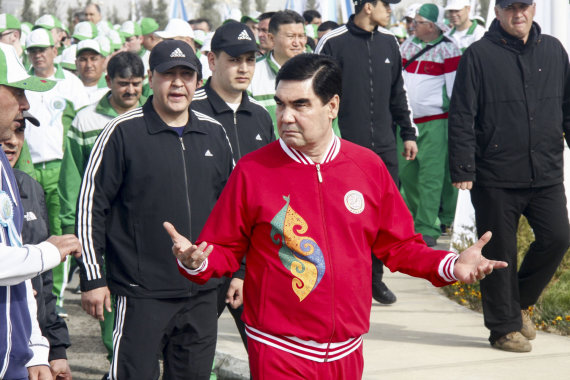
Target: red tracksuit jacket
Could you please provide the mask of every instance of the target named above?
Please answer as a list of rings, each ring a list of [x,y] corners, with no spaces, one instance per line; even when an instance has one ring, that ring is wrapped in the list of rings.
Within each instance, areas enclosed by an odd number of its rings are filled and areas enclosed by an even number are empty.
[[[214,245],[214,250],[201,268],[193,272],[179,265],[180,272],[192,281],[204,283],[212,276],[228,276],[238,269],[244,254],[247,261],[244,288],[244,319],[249,337],[312,360],[327,361],[338,359],[359,347],[362,335],[368,331],[371,305],[371,251],[390,269],[429,280],[437,287],[455,282],[450,271],[457,255],[446,251],[435,251],[427,247],[419,235],[415,234],[412,217],[380,158],[369,150],[334,136],[323,163],[315,165],[310,159],[279,140],[245,156],[239,161],[198,239]]]

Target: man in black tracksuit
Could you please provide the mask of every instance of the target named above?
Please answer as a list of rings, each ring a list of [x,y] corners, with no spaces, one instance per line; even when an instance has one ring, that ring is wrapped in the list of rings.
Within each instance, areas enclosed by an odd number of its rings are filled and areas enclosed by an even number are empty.
[[[534,304],[553,275],[569,245],[570,236],[563,178],[563,163],[564,137],[568,143],[570,132],[570,67],[567,54],[559,41],[550,36],[541,34],[540,26],[532,22],[536,5],[530,0],[499,0],[495,9],[497,17],[484,37],[467,49],[458,67],[449,114],[449,153],[451,177],[457,189],[471,189],[471,198],[476,214],[476,225],[479,236],[489,230],[493,232],[493,237],[483,250],[487,258],[508,261],[509,268],[491,274],[481,282],[481,287],[485,325],[490,331],[490,342],[495,347],[506,351],[527,352],[532,349],[529,340],[535,338],[535,329],[528,313],[528,307]],[[530,247],[517,274],[517,227],[521,214],[527,218],[536,238]]]
[[[399,3],[401,0],[354,0],[355,12],[346,25],[333,30],[321,38],[314,52],[334,57],[341,66],[343,77],[343,85],[338,120],[340,131],[343,138],[372,150],[381,157],[396,184],[399,185],[396,139],[393,127],[394,121],[400,128],[400,135],[404,144],[403,156],[408,160],[413,160],[417,154],[416,137],[416,130],[411,121],[411,109],[408,103],[402,75],[402,61],[397,40],[393,34],[383,28],[389,25],[391,12],[390,3]],[[383,263],[372,254],[373,266],[372,296],[379,302],[387,304],[395,302],[396,298],[382,281]]]
[[[233,165],[231,148],[224,130],[220,124],[211,118],[189,108],[201,71],[201,66],[192,49],[184,41],[166,40],[157,45],[151,53],[149,82],[154,93],[143,107],[126,113],[109,122],[96,141],[85,172],[78,201],[77,229],[84,251],[81,273],[82,303],[85,310],[94,317],[101,318],[104,308],[110,305],[109,291],[117,296],[112,360],[109,379],[157,379],[159,375],[158,359],[161,353],[164,360],[164,379],[209,379],[214,356],[217,331],[216,281],[200,286],[191,285],[178,272],[176,261],[171,259],[171,240],[161,227],[166,220],[180,223],[188,234],[197,237],[226,182]],[[103,277],[103,251],[107,275]]]
[[[192,109],[212,117],[223,126],[230,141],[235,162],[245,155],[275,140],[271,117],[265,108],[248,95],[246,90],[250,83],[255,69],[257,46],[253,32],[244,23],[232,22],[223,25],[216,30],[211,42],[211,50],[208,54],[208,61],[213,75],[202,88],[196,91],[191,105]],[[240,317],[243,311],[242,296],[243,281],[245,274],[245,266],[240,269],[231,278],[223,278],[218,291],[218,316],[220,316],[225,308],[226,302],[230,304],[230,311],[238,329],[244,345],[247,350],[247,338],[244,324]]]

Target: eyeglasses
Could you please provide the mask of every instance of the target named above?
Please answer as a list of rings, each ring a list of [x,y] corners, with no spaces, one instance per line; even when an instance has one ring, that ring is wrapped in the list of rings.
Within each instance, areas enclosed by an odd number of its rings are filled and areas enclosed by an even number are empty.
[[[419,21],[414,19],[412,22],[412,23],[416,25],[428,24],[432,23],[429,21]]]

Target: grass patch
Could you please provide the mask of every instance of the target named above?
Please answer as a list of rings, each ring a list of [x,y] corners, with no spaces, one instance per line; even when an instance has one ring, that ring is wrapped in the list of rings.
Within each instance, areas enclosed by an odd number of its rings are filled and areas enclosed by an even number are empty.
[[[570,335],[570,256],[567,252],[555,274],[536,304],[531,310],[531,316],[536,325],[540,329],[565,335]],[[441,289],[452,300],[473,310],[482,311],[479,283],[470,285],[460,282]],[[519,266],[530,245],[534,240],[534,235],[526,219],[521,217],[517,233],[518,262]],[[452,247],[461,252],[473,243],[470,239],[461,238],[461,243]]]

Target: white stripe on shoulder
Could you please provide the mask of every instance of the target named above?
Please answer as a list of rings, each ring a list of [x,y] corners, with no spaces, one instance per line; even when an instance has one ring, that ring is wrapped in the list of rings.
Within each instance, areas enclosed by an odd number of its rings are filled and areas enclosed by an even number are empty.
[[[248,98],[250,101],[252,103],[260,107],[264,110],[269,113],[266,108],[266,107],[263,106],[263,104],[251,96],[248,96]]]
[[[209,98],[207,96],[207,95],[206,91],[203,89],[199,89],[194,93],[193,100],[201,100]]]
[[[93,241],[92,230],[92,221],[91,217],[94,199],[93,195],[95,188],[95,176],[101,163],[104,149],[110,137],[118,124],[124,121],[136,118],[143,117],[142,108],[137,108],[111,120],[105,127],[98,137],[92,149],[88,163],[85,172],[78,199],[77,218],[80,221],[78,231],[78,237],[82,244],[83,248],[83,253],[82,257],[87,279],[90,280],[102,278],[101,263],[97,262]]]
[[[192,111],[196,116],[199,120],[207,121],[211,122],[220,126],[222,126],[223,125],[216,120],[209,116],[199,112],[195,110],[192,110]]]
[[[315,54],[319,54],[322,49],[322,48],[327,41],[332,38],[337,37],[349,31],[348,30],[346,26],[347,25],[343,25],[325,34],[319,41],[315,49]]]

